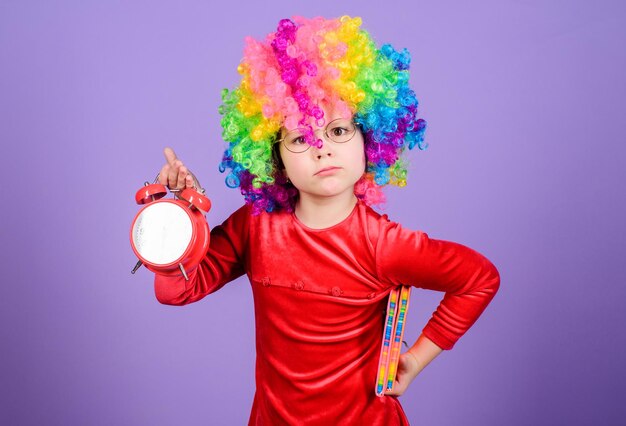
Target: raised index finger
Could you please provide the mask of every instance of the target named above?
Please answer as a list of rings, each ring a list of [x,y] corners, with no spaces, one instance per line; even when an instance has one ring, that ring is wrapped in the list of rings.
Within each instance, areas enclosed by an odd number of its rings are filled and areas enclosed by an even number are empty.
[[[177,157],[172,148],[166,147],[163,152],[166,159],[168,163],[171,167],[175,167],[175,163],[177,159]]]

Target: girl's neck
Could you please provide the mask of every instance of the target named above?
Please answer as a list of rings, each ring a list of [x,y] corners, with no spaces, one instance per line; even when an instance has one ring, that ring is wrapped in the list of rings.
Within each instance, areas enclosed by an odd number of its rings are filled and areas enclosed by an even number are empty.
[[[352,191],[344,196],[338,197],[311,197],[301,193],[295,207],[295,214],[298,220],[306,226],[313,229],[322,229],[331,227],[341,222],[349,216],[353,210],[358,200]]]

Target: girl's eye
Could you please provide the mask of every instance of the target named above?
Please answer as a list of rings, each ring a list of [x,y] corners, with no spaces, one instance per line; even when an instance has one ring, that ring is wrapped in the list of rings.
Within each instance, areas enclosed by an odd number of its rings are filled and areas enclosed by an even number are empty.
[[[336,127],[331,130],[331,134],[334,136],[341,136],[347,133],[347,129],[340,127]]]
[[[293,138],[290,143],[294,145],[301,145],[305,143],[306,143],[304,138],[303,136],[299,136],[294,138]]]

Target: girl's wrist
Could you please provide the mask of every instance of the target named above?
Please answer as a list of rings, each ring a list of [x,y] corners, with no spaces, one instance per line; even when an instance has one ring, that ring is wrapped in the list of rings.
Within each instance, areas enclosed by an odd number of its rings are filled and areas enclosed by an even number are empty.
[[[414,360],[417,366],[417,373],[421,372],[422,368],[423,370],[423,365],[415,354],[409,349],[407,352]]]

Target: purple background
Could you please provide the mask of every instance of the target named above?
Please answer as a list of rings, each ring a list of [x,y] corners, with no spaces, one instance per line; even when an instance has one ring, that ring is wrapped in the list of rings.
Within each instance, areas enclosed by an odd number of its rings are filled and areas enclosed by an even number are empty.
[[[451,352],[445,352],[418,377],[401,400],[414,425],[618,425],[626,418],[625,225],[624,109],[626,60],[624,10],[616,1],[577,1],[377,2],[291,1],[210,4],[206,2],[36,2],[0,1],[0,139],[2,143],[2,253],[0,417],[1,424],[229,425],[247,422],[254,389],[254,328],[250,286],[244,278],[198,303],[182,308],[161,305],[154,299],[151,274],[143,268],[133,277],[129,272],[136,260],[127,241],[130,224],[138,209],[132,197],[144,180],[151,180],[163,163],[161,150],[169,144],[197,174],[214,202],[208,223],[218,224],[243,202],[237,191],[227,189],[216,167],[223,149],[217,112],[222,88],[235,86],[245,35],[261,37],[273,29],[280,18],[298,14],[306,16],[360,16],[379,44],[387,42],[413,52],[412,81],[428,124],[428,151],[412,153],[408,188],[389,191],[386,213],[406,226],[468,245],[488,256],[501,271],[502,287],[494,302]],[[413,342],[440,299],[441,293],[415,292],[406,336]]]

